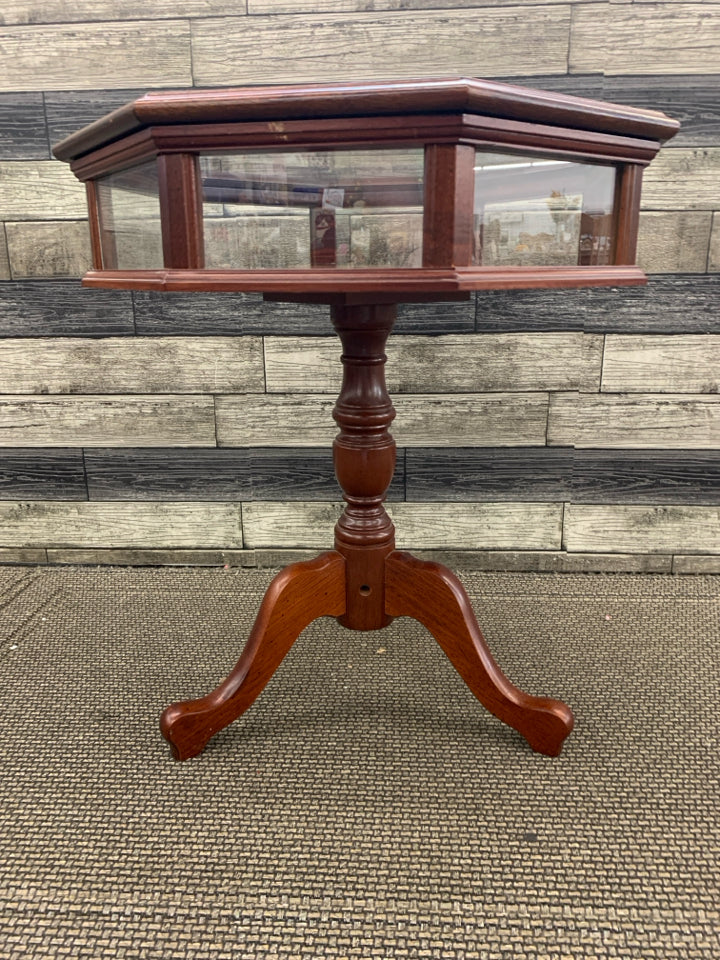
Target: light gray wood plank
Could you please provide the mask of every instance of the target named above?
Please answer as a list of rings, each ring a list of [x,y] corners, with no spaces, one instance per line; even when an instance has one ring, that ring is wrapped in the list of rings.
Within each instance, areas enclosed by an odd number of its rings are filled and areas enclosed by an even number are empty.
[[[708,260],[708,271],[715,272],[720,272],[720,213],[715,212],[713,216],[713,221]]]
[[[88,23],[39,26],[0,26],[0,89],[10,91],[33,91],[39,88],[57,90],[138,87],[192,86],[190,51],[190,27],[188,21],[176,20]]]
[[[175,19],[181,17],[197,17],[230,15],[239,16],[245,14],[247,5],[245,0],[153,0],[152,4],[143,0],[73,0],[3,0],[3,9],[0,15],[0,21],[6,25],[24,24],[33,25],[77,22]]]
[[[0,280],[10,280],[10,268],[8,250],[4,225],[0,223]]]
[[[602,337],[575,332],[557,333],[450,335],[429,338],[422,336],[396,336],[389,341],[387,349],[388,361],[386,373],[391,393],[474,391],[478,392],[575,389],[594,390],[598,389],[602,351]],[[341,383],[340,344],[338,338],[267,337],[265,341],[267,392],[337,392]]]
[[[643,211],[640,216],[637,262],[648,274],[667,273],[703,273],[706,267],[712,218],[711,211],[686,211],[657,212]]]
[[[72,174],[68,165],[53,160],[43,161],[0,161],[0,219],[8,221],[61,219],[80,220],[87,216],[87,206],[85,188]]]
[[[548,444],[586,448],[689,449],[712,449],[720,446],[720,397],[690,397],[682,395],[640,396],[596,396],[580,394],[551,395],[548,428]]]
[[[274,14],[303,14],[353,12],[366,12],[371,10],[376,13],[383,11],[434,9],[440,7],[456,9],[480,6],[479,0],[405,0],[247,0],[249,15]],[[568,3],[570,0],[522,0],[523,5]],[[508,0],[481,0],[482,8],[507,5]],[[584,0],[584,2],[605,2],[605,0]]]
[[[243,547],[239,505],[227,503],[201,504],[161,503],[81,503],[50,501],[26,502],[0,502],[0,545],[6,547],[45,547],[60,548],[83,547],[159,547],[178,548]]]
[[[399,503],[387,506],[396,526],[398,548],[513,549],[558,549],[560,545],[562,504],[485,504],[477,503],[455,504],[432,504]],[[243,531],[247,547],[312,547],[320,549],[331,541],[333,527],[341,511],[342,504],[295,503],[289,504],[254,502],[243,505]]]
[[[0,394],[46,394],[67,393],[78,394],[157,393],[174,394],[259,392],[264,388],[261,339],[256,337],[222,338],[167,337],[147,339],[122,337],[95,339],[11,339],[0,341]]]
[[[211,397],[189,396],[163,396],[41,397],[25,396],[21,397],[0,397],[0,447],[117,447],[215,446],[215,437],[213,402]]]
[[[720,201],[718,190],[720,179],[720,147],[692,148],[674,148],[668,147],[659,153],[644,173],[641,205],[643,210],[712,210],[717,208]],[[717,18],[720,25],[720,13]]]
[[[544,445],[545,439],[548,398],[545,393],[515,394],[476,394],[399,396],[393,401],[398,415],[393,425],[393,433],[399,446],[519,446]],[[258,396],[252,394],[244,397],[220,396],[216,400],[218,446],[302,447],[330,445],[338,430],[331,416],[335,400],[331,395],[276,395]]]
[[[714,555],[697,556],[677,555],[672,558],[672,572],[675,574],[720,574],[720,555]]]
[[[603,367],[602,390],[606,392],[720,394],[720,335],[654,336],[608,335],[606,339]]]
[[[700,3],[666,2],[645,5],[612,3],[604,7],[601,15],[594,4],[582,4],[574,6],[569,55],[569,73],[604,72],[608,75],[669,74],[712,74],[717,72],[720,55],[720,18],[715,4]]]
[[[563,541],[568,551],[593,552],[617,551],[623,553],[674,553],[707,555],[720,554],[720,508],[708,506],[670,506],[656,507],[613,505],[613,506],[568,504],[565,509]]]
[[[316,80],[377,78],[440,75],[491,76],[566,72],[570,7],[565,5],[483,7],[466,10],[401,11],[386,13],[330,13],[201,20],[194,23],[192,45],[194,80],[197,85],[311,81]]]
[[[47,223],[30,221],[6,224],[10,266],[13,279],[33,279],[47,277],[71,277],[80,278],[91,266],[92,260],[88,222],[82,221],[55,221]]]
[[[24,548],[0,548],[0,564],[45,564],[47,561],[47,551],[43,548]]]

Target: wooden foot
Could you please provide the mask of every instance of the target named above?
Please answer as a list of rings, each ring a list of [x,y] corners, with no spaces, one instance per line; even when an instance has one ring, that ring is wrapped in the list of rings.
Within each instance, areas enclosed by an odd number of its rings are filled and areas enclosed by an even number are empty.
[[[168,740],[176,760],[185,760],[200,754],[212,736],[231,723],[252,705],[277,669],[299,634],[314,620],[323,616],[341,617],[345,611],[345,560],[335,551],[323,554],[314,560],[293,564],[282,571],[272,582],[266,594],[243,652],[235,668],[213,692],[199,699],[172,704],[163,712],[160,723],[162,734]]]
[[[537,697],[524,693],[508,680],[494,661],[475,618],[469,599],[460,581],[446,568],[436,563],[421,561],[406,553],[394,552],[386,560],[386,612],[392,617],[409,616],[418,620],[431,632],[471,691],[486,708],[501,720],[518,731],[535,751],[550,756],[557,756],[574,723],[573,712],[563,703],[553,699]]]

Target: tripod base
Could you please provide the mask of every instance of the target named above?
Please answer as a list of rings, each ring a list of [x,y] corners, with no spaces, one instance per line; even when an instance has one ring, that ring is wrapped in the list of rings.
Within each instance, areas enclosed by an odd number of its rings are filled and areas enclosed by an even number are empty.
[[[247,644],[235,668],[213,692],[199,699],[173,704],[162,713],[161,729],[178,761],[200,754],[211,737],[239,717],[257,698],[300,633],[317,617],[333,616],[352,629],[366,629],[354,577],[348,577],[345,557],[333,550],[313,560],[290,565],[275,578],[265,596]],[[556,757],[573,726],[573,712],[561,701],[531,696],[514,686],[495,663],[476,620],[464,588],[454,574],[439,564],[419,560],[407,553],[393,551],[384,557],[384,624],[394,617],[409,616],[419,620],[433,635],[475,697],[495,716],[518,731],[536,752]],[[375,606],[378,598],[371,593],[358,593]],[[353,616],[348,610],[360,610]]]

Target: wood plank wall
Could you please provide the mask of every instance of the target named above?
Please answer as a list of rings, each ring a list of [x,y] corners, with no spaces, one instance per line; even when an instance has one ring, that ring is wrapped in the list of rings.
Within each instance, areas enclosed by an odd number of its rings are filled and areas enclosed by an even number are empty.
[[[397,406],[398,468],[388,497],[402,546],[443,555],[453,564],[498,569],[720,571],[720,3],[527,0],[252,0],[5,0],[0,17],[0,562],[272,564],[328,546],[339,506],[330,453],[338,348],[323,307],[270,306],[251,295],[197,296],[81,290],[78,279],[90,261],[83,189],[49,151],[53,142],[149,88],[463,73],[665,110],[683,121],[682,131],[649,169],[644,186],[639,257],[652,279],[647,289],[483,293],[467,304],[403,307],[387,371]]]

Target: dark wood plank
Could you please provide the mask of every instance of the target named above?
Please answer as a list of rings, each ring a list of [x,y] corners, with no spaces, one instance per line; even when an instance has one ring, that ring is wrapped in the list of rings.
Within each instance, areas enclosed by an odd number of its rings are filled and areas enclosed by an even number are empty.
[[[48,133],[51,145],[78,131],[78,130],[144,94],[146,89],[53,91],[45,94],[45,99]]]
[[[43,98],[41,92],[29,92],[25,93],[0,93],[0,159],[22,160],[27,159],[49,159],[50,153],[44,113]]]
[[[717,145],[720,141],[720,74],[700,76],[618,76],[605,78],[601,95],[603,99],[638,107],[659,110],[681,122],[680,132],[672,139],[672,147]]]
[[[43,450],[28,448],[5,448],[0,454],[0,500],[87,500],[87,496],[82,453],[81,449],[65,449]]]
[[[248,334],[282,336],[287,335],[328,336],[333,334],[328,306],[324,304],[265,302],[260,294],[230,293],[160,293],[149,291],[134,291],[133,295],[137,332],[142,335],[189,335],[208,336]],[[419,332],[448,333],[473,332],[475,305],[472,299],[464,302],[405,304],[399,307],[396,331],[406,333]]]
[[[100,448],[86,451],[85,458],[90,500],[230,501],[338,501],[342,495],[335,479],[331,449],[310,448],[296,449],[254,448],[180,450],[175,448],[145,450]],[[404,500],[404,452],[400,450],[394,478],[389,493],[389,500]]]
[[[720,275],[680,275],[668,274],[651,277],[647,286],[639,287],[564,290],[482,291],[477,293],[476,329],[481,332],[572,330],[600,333],[720,333]]]
[[[475,499],[485,501],[566,501],[582,503],[720,505],[720,451],[700,450],[580,450],[542,448],[460,448],[445,450],[434,448],[408,448],[407,453],[407,501],[461,502]]]
[[[25,281],[0,283],[0,337],[105,336],[132,335],[134,331],[131,294],[127,291],[83,289],[77,281]]]

